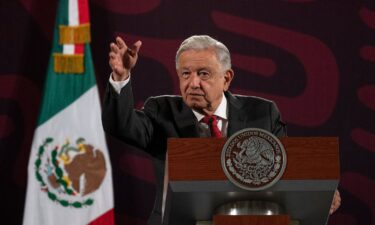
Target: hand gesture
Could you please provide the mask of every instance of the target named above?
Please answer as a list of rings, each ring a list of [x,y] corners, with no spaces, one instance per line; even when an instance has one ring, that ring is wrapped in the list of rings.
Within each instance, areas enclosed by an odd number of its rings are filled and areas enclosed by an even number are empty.
[[[111,42],[110,46],[109,59],[109,64],[112,69],[113,73],[112,72],[112,77],[115,81],[119,81],[127,79],[129,77],[130,71],[135,65],[137,61],[138,56],[138,52],[142,44],[139,40],[133,44],[131,48],[127,46],[123,39],[119,37],[116,38],[116,43]]]
[[[336,190],[334,194],[333,200],[331,205],[329,213],[330,215],[332,214],[340,207],[341,203],[341,197],[339,192],[336,188]]]

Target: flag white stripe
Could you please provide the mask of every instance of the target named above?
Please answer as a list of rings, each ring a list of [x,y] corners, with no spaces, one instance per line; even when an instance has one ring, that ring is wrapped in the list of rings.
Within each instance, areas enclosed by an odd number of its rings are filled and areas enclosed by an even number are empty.
[[[75,52],[75,45],[73,44],[64,44],[63,47],[63,54],[74,54]]]
[[[62,224],[77,225],[87,224],[106,212],[113,208],[112,173],[105,137],[101,122],[99,95],[96,85],[82,95],[66,108],[55,115],[37,128],[34,135],[28,170],[28,184],[23,225],[46,225],[62,223]],[[67,138],[73,143],[79,137],[83,137],[87,144],[94,146],[94,149],[99,149],[104,155],[106,167],[106,172],[105,177],[98,190],[80,199],[92,198],[94,201],[93,205],[80,208],[64,207],[57,202],[52,201],[48,196],[46,192],[43,192],[40,184],[37,180],[35,174],[35,165],[38,155],[38,149],[47,137],[53,137],[54,141],[50,146],[62,146]],[[79,197],[72,197],[66,200],[79,200]],[[65,195],[60,195],[60,198],[65,199],[70,197]],[[55,192],[59,195],[56,190],[50,190]],[[40,172],[44,174],[45,170]],[[49,181],[45,180],[46,184]]]
[[[68,16],[69,26],[75,26],[79,25],[79,17],[78,4],[78,0],[69,0],[68,7]],[[73,44],[66,44],[64,45],[63,46],[63,54],[74,54],[75,52],[75,45]]]
[[[78,12],[79,14],[78,4],[78,0],[69,0],[69,18],[69,26],[75,26],[79,25],[79,19]]]

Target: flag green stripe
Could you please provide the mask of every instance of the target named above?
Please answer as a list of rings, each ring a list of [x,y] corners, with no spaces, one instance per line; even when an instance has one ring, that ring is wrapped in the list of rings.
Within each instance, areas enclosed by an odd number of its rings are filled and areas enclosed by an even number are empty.
[[[46,80],[44,86],[44,92],[42,100],[40,113],[38,121],[38,126],[42,124],[49,119],[72,103],[90,88],[96,84],[90,47],[89,44],[85,44],[84,57],[84,74],[58,74],[54,72],[53,53],[62,53],[63,47],[59,43],[59,25],[68,24],[68,0],[61,0],[59,4],[58,11],[56,17],[56,21],[54,33],[53,44],[48,66]]]
[[[69,0],[60,0],[59,3],[56,16],[56,21],[54,32],[54,37],[58,37],[59,29],[59,25],[69,25]]]

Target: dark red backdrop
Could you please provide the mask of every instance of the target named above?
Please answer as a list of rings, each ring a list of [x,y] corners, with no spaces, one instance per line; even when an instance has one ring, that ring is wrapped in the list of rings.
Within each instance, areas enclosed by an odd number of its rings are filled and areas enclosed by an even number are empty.
[[[340,188],[343,201],[342,207],[330,219],[329,224],[362,225],[371,225],[375,224],[375,113],[375,1],[350,1],[279,0],[270,1],[240,0],[223,1],[213,0],[172,0],[91,0],[90,4],[92,28],[92,50],[99,88],[102,94],[110,72],[107,59],[109,43],[119,34],[130,42],[141,39],[143,43],[138,64],[133,73],[133,84],[138,107],[149,95],[178,94],[178,86],[174,68],[174,54],[180,41],[191,34],[208,34],[224,42],[231,50],[235,75],[231,90],[235,93],[263,96],[276,101],[288,126],[289,136],[340,136],[341,175]],[[38,113],[41,95],[51,44],[57,0],[0,0],[0,162],[1,224],[21,224],[25,194],[27,164],[30,147]],[[152,205],[154,190],[154,178],[150,161],[146,155],[113,139],[108,139],[113,168],[117,224],[144,224]]]

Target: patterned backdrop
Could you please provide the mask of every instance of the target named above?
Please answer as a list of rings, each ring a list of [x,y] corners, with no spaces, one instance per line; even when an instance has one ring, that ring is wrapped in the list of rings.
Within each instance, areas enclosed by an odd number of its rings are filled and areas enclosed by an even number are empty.
[[[342,197],[342,206],[329,220],[329,225],[375,225],[375,219],[375,4],[374,0],[364,1],[347,0],[343,1],[285,0],[262,1],[258,0],[164,0],[90,0],[92,28],[92,49],[98,84],[102,95],[110,72],[108,61],[109,44],[117,34],[123,37],[130,43],[139,39],[143,42],[138,63],[132,76],[137,106],[141,107],[147,96],[166,94],[178,94],[178,83],[174,68],[174,54],[181,40],[193,34],[208,34],[224,42],[231,51],[235,75],[231,88],[234,93],[262,96],[276,101],[284,119],[288,124],[288,136],[338,136],[340,141],[341,178],[339,187]],[[21,224],[25,194],[27,165],[32,137],[36,123],[51,44],[57,0],[0,0],[0,159],[1,197],[0,206],[1,224]],[[147,155],[108,136],[114,178],[116,222],[124,225],[144,224],[152,206],[155,180],[150,159]]]

